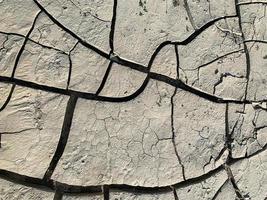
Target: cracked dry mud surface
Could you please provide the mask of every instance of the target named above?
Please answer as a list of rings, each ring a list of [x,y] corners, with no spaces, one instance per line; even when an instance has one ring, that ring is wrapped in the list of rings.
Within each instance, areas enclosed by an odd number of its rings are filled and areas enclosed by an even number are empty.
[[[7,200],[51,199],[88,200],[267,200],[267,11],[267,1],[246,0],[91,0],[0,0],[0,199]]]

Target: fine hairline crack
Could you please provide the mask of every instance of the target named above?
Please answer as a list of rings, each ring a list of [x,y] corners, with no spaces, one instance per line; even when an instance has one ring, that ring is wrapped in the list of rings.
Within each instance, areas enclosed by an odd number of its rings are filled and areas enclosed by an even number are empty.
[[[229,18],[233,18],[238,17],[243,38],[244,36],[241,25],[241,21],[240,12],[237,7],[237,15],[220,17],[212,20],[193,32],[188,38],[183,41],[165,41],[156,48],[150,59],[147,67],[121,58],[114,53],[114,37],[116,17],[117,0],[114,1],[110,35],[110,48],[111,50],[109,54],[88,43],[60,23],[50,14],[45,10],[37,0],[33,0],[41,10],[37,15],[30,30],[24,38],[24,42],[17,56],[11,78],[0,76],[0,81],[13,84],[8,97],[0,111],[3,110],[9,102],[16,85],[22,86],[68,95],[69,99],[66,110],[60,138],[56,151],[46,172],[43,179],[35,178],[0,169],[0,177],[18,183],[29,184],[35,187],[43,187],[52,189],[55,193],[54,199],[61,199],[63,193],[103,193],[105,200],[109,200],[109,194],[111,189],[115,189],[145,193],[173,191],[175,200],[178,199],[175,189],[202,181],[218,172],[224,170],[229,171],[230,165],[240,160],[249,158],[247,156],[241,159],[229,159],[226,164],[222,165],[206,174],[190,179],[185,180],[184,168],[179,157],[175,144],[175,133],[173,120],[174,98],[179,88],[192,93],[213,102],[226,104],[227,108],[229,103],[244,104],[250,104],[251,102],[246,100],[242,101],[227,99],[223,99],[214,95],[209,94],[190,86],[179,80],[179,71],[177,66],[177,80],[164,75],[150,72],[150,70],[156,57],[162,48],[167,45],[175,45],[175,50],[177,57],[177,64],[179,57],[177,47],[179,45],[186,45],[192,41],[205,30],[219,20]],[[161,187],[150,187],[134,186],[123,184],[118,184],[91,186],[75,186],[57,182],[50,178],[58,162],[64,151],[68,138],[75,108],[78,98],[83,98],[92,100],[112,102],[122,102],[132,100],[144,91],[150,79],[156,80],[164,82],[175,87],[175,90],[171,98],[172,109],[171,118],[172,124],[173,144],[177,158],[182,167],[184,181],[172,185]],[[15,78],[15,72],[21,55],[26,45],[27,41],[31,41],[30,36],[40,12],[43,12],[56,24],[68,33],[78,40],[72,51],[78,43],[94,51],[103,57],[110,60],[109,65],[101,84],[95,94],[75,91],[68,89],[71,75],[71,61],[69,52],[70,67],[67,90],[34,83],[29,81],[20,80]],[[99,95],[105,84],[112,66],[112,62],[135,69],[147,74],[146,79],[138,90],[133,94],[129,96],[121,98],[116,98],[101,96]],[[238,188],[232,175],[229,176],[239,198],[243,198]],[[249,78],[250,68],[248,51],[245,45],[245,52],[247,56],[247,81]],[[228,147],[230,139],[228,132],[225,137],[229,137],[226,146]],[[251,157],[261,152],[260,150],[249,157]],[[262,151],[266,149],[265,145]],[[236,3],[237,6],[241,4]]]

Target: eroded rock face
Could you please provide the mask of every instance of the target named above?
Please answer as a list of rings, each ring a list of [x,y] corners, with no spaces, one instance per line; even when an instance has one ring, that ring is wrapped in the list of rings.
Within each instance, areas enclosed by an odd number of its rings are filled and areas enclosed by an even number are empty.
[[[147,200],[182,199],[225,200],[265,200],[267,196],[266,158],[267,138],[267,95],[266,91],[267,43],[266,13],[267,1],[241,0],[232,1],[176,0],[105,0],[61,0],[57,1],[47,0],[0,0],[0,120],[0,199],[32,199]]]

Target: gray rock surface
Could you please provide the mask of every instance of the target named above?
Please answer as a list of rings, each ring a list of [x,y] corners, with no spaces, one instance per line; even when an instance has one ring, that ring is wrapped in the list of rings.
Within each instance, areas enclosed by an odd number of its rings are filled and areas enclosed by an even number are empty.
[[[0,0],[0,200],[49,199],[62,200],[199,200],[267,200],[267,154],[267,72],[267,1],[247,0],[135,0]]]

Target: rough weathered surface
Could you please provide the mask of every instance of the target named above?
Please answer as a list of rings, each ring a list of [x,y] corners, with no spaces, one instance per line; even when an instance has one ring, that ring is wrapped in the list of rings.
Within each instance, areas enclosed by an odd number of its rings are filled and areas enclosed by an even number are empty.
[[[0,199],[10,200],[18,199],[115,200],[267,200],[267,159],[267,72],[267,1],[245,0],[108,0],[104,1],[100,0],[0,0]]]
[[[3,200],[32,200],[53,199],[54,194],[52,191],[48,191],[44,189],[46,188],[33,188],[30,186],[25,186],[15,183],[2,179],[0,179],[0,199]]]

